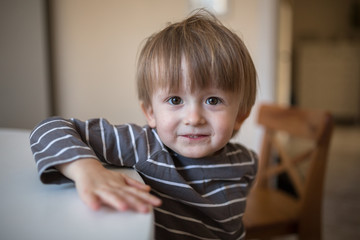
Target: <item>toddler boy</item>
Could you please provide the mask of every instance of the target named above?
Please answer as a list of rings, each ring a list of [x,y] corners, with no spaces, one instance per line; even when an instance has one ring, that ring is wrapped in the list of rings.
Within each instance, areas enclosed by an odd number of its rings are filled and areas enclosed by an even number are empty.
[[[84,122],[74,119],[68,120],[56,117],[45,120],[34,129],[30,137],[31,146],[41,180],[45,183],[63,183],[71,180],[75,182],[80,198],[91,208],[97,210],[103,203],[120,211],[130,209],[144,213],[154,206],[156,239],[244,239],[245,231],[242,221],[247,195],[256,173],[257,165],[257,156],[245,147],[229,141],[240,128],[243,122],[248,116],[254,103],[256,94],[256,71],[251,58],[244,44],[238,36],[225,27],[211,14],[198,12],[178,23],[171,24],[148,39],[139,56],[137,77],[138,91],[141,106],[148,124],[142,127],[133,124],[113,125],[102,119],[92,119]],[[131,179],[118,172],[105,169],[104,164],[134,168],[142,177],[146,185]]]

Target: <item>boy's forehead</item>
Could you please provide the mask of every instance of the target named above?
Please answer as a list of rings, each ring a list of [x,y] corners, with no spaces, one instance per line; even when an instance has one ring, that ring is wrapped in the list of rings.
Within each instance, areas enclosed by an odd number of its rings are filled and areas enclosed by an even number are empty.
[[[228,92],[232,92],[236,91],[236,87],[231,87],[234,85],[224,84],[221,78],[214,76],[213,71],[210,66],[203,66],[199,68],[199,64],[191,64],[191,61],[188,61],[188,57],[186,54],[182,54],[179,66],[169,72],[170,66],[161,66],[166,65],[166,61],[157,61],[156,73],[154,78],[151,79],[152,89],[150,94],[172,94],[181,92],[184,93],[193,93],[202,92],[211,89],[215,90],[217,89]]]

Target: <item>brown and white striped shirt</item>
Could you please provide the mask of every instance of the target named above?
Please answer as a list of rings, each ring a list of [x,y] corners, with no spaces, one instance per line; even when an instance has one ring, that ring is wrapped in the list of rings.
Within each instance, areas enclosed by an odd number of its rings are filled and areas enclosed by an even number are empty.
[[[251,151],[239,144],[229,143],[215,156],[193,159],[180,156],[163,145],[156,131],[148,126],[141,127],[133,124],[117,125],[112,125],[103,119],[93,119],[83,122],[75,119],[67,120],[62,118],[54,117],[44,121],[37,126],[30,135],[30,144],[41,180],[45,183],[62,183],[70,181],[54,168],[53,166],[83,158],[96,158],[105,163],[117,166],[132,167],[140,174],[146,184],[151,185],[152,193],[162,199],[163,203],[160,207],[154,209],[155,215],[155,239],[243,239],[245,234],[242,218],[245,209],[246,197],[257,170],[257,156]]]

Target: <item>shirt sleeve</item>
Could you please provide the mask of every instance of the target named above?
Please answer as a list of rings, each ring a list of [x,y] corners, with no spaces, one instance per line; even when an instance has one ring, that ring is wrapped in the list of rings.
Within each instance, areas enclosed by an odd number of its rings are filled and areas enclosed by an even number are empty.
[[[258,168],[259,160],[257,153],[251,150],[249,150],[249,154],[251,158],[253,163],[250,172],[249,170],[249,175],[247,176],[249,180],[249,187],[252,187],[254,183],[258,172]]]
[[[41,181],[44,183],[63,183],[71,181],[53,167],[57,165],[85,158],[92,158],[97,159],[105,164],[109,164],[119,166],[133,167],[142,155],[140,151],[146,151],[146,144],[142,143],[141,136],[143,132],[142,128],[135,125],[112,125],[104,119],[91,119],[84,122],[76,119],[69,120],[58,117],[53,117],[42,122],[34,128],[30,136],[30,141],[31,147]],[[141,146],[141,149],[135,149],[135,146]]]

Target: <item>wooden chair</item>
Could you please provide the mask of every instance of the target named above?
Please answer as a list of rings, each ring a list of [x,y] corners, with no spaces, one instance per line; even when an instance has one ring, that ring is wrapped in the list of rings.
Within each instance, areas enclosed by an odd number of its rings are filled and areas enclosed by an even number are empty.
[[[308,111],[295,108],[289,108],[272,105],[262,105],[259,110],[258,123],[265,128],[263,143],[259,159],[259,166],[257,179],[248,197],[244,218],[244,222],[247,233],[247,239],[255,238],[262,239],[268,239],[274,236],[296,233],[299,239],[321,239],[323,187],[329,145],[332,133],[333,123],[331,115],[320,111]],[[296,192],[296,196],[289,194],[285,191],[278,189],[276,176],[286,173]],[[290,147],[296,142],[302,147]]]

